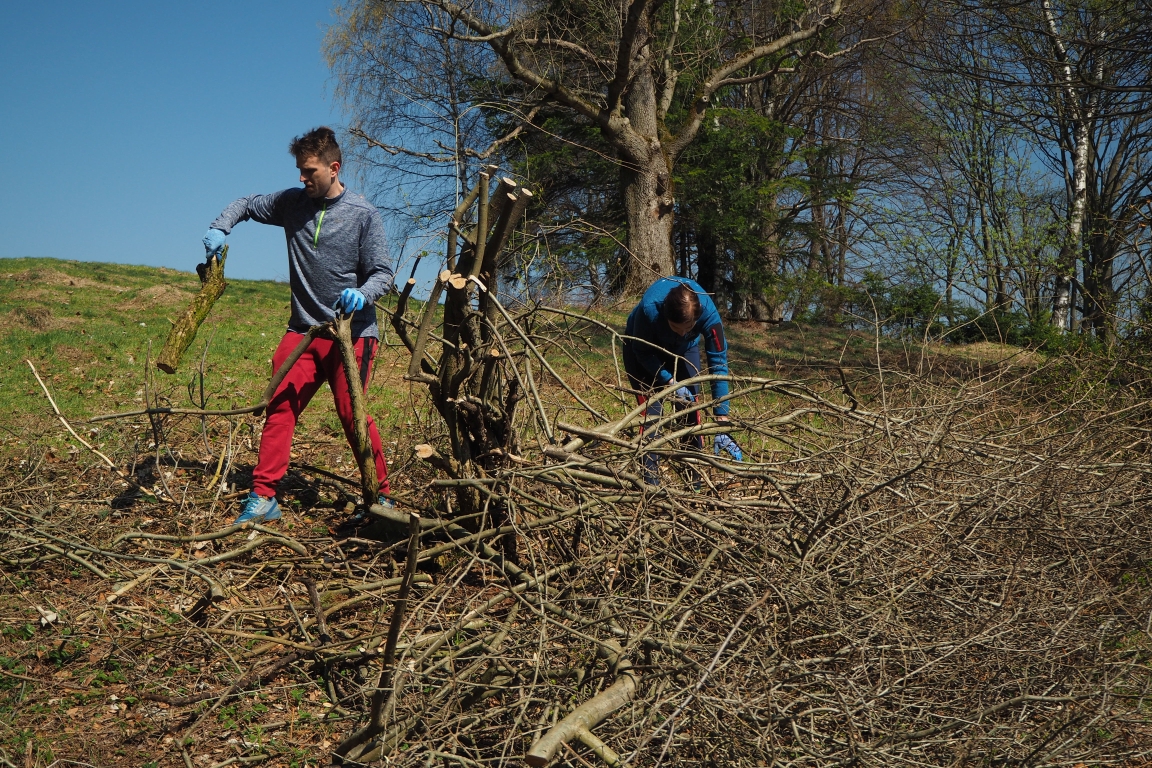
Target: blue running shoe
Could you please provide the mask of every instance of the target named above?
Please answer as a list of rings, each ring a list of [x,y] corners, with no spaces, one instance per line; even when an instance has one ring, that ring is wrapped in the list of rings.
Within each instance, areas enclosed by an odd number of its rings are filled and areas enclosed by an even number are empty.
[[[243,509],[234,524],[249,522],[266,522],[280,519],[282,515],[280,508],[275,497],[263,497],[251,492],[245,500]]]
[[[384,495],[380,495],[378,501],[379,505],[387,509],[395,509],[395,503],[388,499]]]
[[[714,443],[714,454],[719,456],[722,450],[728,454],[732,459],[738,462],[743,462],[743,454],[741,449],[737,443],[727,434],[721,434],[716,436]]]

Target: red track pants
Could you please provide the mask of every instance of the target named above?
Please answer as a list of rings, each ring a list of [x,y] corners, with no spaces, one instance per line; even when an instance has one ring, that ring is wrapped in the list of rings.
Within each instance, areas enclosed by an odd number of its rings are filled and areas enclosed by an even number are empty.
[[[260,444],[258,463],[253,473],[253,490],[258,496],[275,496],[277,483],[286,474],[289,464],[292,437],[300,414],[323,383],[327,381],[332,391],[336,410],[350,444],[354,441],[352,407],[338,343],[330,340],[315,337],[307,350],[293,366],[279,386],[269,405]],[[370,378],[377,340],[373,338],[360,338],[354,344],[362,387],[365,391]],[[381,493],[389,493],[387,469],[377,428],[372,417],[368,415],[367,424]],[[273,356],[272,371],[276,371],[302,339],[303,335],[290,331],[285,334]]]

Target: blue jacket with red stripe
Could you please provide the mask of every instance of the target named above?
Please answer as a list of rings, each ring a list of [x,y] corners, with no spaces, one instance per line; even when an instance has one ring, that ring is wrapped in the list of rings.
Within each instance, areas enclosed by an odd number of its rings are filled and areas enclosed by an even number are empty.
[[[640,302],[629,315],[625,332],[627,336],[646,341],[675,356],[681,356],[690,348],[699,344],[700,336],[704,335],[709,374],[728,375],[727,347],[722,321],[714,302],[699,284],[687,278],[671,277],[659,279],[646,290]],[[665,298],[679,284],[684,284],[698,295],[702,311],[694,326],[686,336],[680,336],[673,332],[664,316],[663,305]],[[664,355],[650,345],[625,339],[624,344],[630,353],[647,371],[654,380],[666,386],[672,381],[672,374]],[[728,395],[729,387],[727,381],[714,381],[711,385],[713,399],[718,400]],[[730,406],[726,401],[715,405],[714,411],[717,416],[727,415]]]

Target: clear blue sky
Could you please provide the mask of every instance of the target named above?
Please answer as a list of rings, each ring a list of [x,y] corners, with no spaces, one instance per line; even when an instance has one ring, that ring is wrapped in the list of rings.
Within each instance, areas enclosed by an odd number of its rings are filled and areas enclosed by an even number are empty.
[[[286,151],[291,137],[324,123],[339,129],[344,120],[332,97],[332,83],[321,50],[325,26],[333,20],[328,0],[242,0],[183,3],[143,2],[63,2],[5,3],[0,15],[0,80],[3,96],[0,142],[5,181],[0,186],[0,209],[3,213],[0,257],[36,256],[163,266],[190,271],[204,257],[200,239],[219,210],[236,197],[298,185],[293,159]],[[287,266],[282,230],[246,221],[230,237],[229,275],[239,278],[287,279]]]

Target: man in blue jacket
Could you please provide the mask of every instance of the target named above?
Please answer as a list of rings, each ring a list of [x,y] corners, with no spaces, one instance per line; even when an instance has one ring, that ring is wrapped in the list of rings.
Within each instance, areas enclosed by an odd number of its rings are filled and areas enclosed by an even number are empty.
[[[366,389],[379,335],[374,302],[392,288],[393,275],[379,211],[362,196],[345,189],[338,176],[343,159],[333,131],[323,126],[293,140],[288,151],[295,156],[302,186],[266,195],[254,195],[233,201],[212,223],[203,241],[208,257],[221,253],[226,237],[237,223],[249,220],[284,228],[287,243],[291,292],[291,316],[287,330],[272,358],[272,371],[278,370],[310,327],[332,321],[337,311],[352,314],[352,330],[360,383]],[[299,415],[325,381],[332,391],[336,409],[350,443],[355,439],[350,395],[337,342],[317,337],[288,373],[269,403],[251,492],[236,522],[277,520],[282,514],[275,497],[278,483],[288,469],[292,437]],[[377,427],[369,415],[367,422],[381,495],[389,492],[386,464]]]
[[[649,287],[628,317],[623,348],[625,370],[641,404],[648,402],[646,420],[659,419],[663,412],[662,401],[650,401],[651,393],[699,375],[701,370],[700,337],[704,337],[709,374],[728,375],[727,347],[722,320],[713,301],[699,284],[688,278],[660,278]],[[727,422],[729,409],[727,380],[711,381],[714,416],[718,422]],[[697,400],[700,390],[698,383],[679,388],[675,394],[676,410],[689,407]],[[724,450],[737,460],[742,460],[741,450],[728,435],[718,435],[716,441],[716,452]],[[659,484],[658,459],[653,453],[644,456],[646,481],[654,485]],[[703,437],[693,435],[685,444],[698,450],[703,450]],[[700,411],[696,410],[685,418],[695,424],[700,424]],[[654,438],[656,434],[649,432],[648,439]]]

